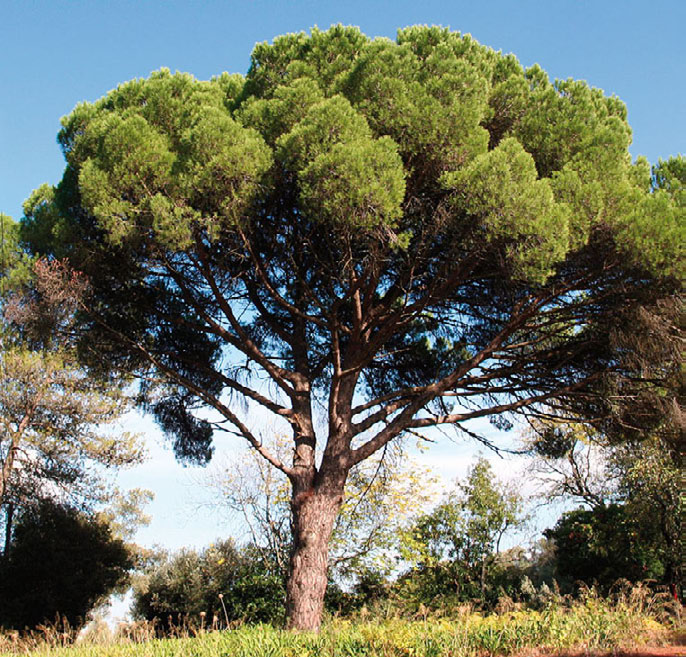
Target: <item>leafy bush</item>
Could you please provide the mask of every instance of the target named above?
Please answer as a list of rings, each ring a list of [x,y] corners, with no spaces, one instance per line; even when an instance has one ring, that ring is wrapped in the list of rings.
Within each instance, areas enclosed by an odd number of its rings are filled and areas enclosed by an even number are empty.
[[[80,626],[96,603],[127,580],[128,571],[133,567],[132,555],[123,541],[113,537],[109,525],[93,519],[78,511],[46,502],[25,511],[16,524],[9,554],[0,559],[0,625],[22,629],[33,628],[60,615],[73,627]]]
[[[285,590],[282,578],[275,565],[265,560],[261,554],[250,546],[239,548],[229,539],[211,546],[200,552],[185,550],[173,555],[165,555],[134,583],[134,614],[139,618],[150,620],[157,618],[168,630],[170,624],[178,623],[184,618],[205,619],[208,625],[220,626],[237,621],[262,622],[281,622],[285,609]]]
[[[592,509],[578,509],[564,513],[553,528],[546,530],[545,536],[555,542],[556,550],[557,569],[563,583],[569,590],[577,580],[589,584],[596,584],[607,592],[618,579],[627,579],[635,582],[648,579],[661,580],[665,571],[659,544],[659,538],[638,522],[620,505],[613,504]]]

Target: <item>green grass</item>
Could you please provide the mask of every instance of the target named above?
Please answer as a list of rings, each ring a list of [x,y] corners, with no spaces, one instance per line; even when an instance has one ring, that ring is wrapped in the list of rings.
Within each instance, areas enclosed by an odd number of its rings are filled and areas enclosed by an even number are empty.
[[[82,643],[69,647],[58,647],[59,636],[45,637],[43,644],[31,652],[21,652],[36,657],[403,657],[468,657],[515,654],[531,647],[545,648],[549,651],[576,649],[607,650],[641,641],[667,630],[643,611],[620,605],[612,607],[602,600],[590,599],[569,609],[561,606],[554,606],[542,611],[517,611],[505,614],[485,616],[475,613],[465,613],[454,619],[359,621],[336,620],[326,623],[319,635],[281,631],[268,626],[245,626],[229,632],[203,632],[194,637],[152,640],[140,643],[130,642]]]

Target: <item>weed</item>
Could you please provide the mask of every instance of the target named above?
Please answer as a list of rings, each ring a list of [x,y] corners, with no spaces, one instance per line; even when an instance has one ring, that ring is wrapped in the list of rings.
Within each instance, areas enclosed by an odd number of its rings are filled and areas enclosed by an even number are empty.
[[[585,590],[575,604],[552,599],[542,610],[523,610],[511,605],[504,605],[505,613],[486,615],[465,608],[450,617],[433,615],[424,609],[413,619],[387,618],[333,619],[326,623],[319,635],[278,630],[268,625],[248,625],[227,631],[214,631],[201,620],[197,623],[183,617],[173,631],[174,637],[159,638],[159,624],[138,622],[122,626],[101,645],[85,637],[73,646],[64,645],[74,639],[63,625],[56,624],[25,637],[12,632],[0,636],[0,656],[21,653],[35,657],[437,657],[479,657],[487,655],[512,655],[538,648],[550,653],[573,650],[615,651],[622,646],[666,635],[669,629],[677,629],[681,618],[681,610],[649,590],[619,587],[610,599],[601,598],[591,589]]]

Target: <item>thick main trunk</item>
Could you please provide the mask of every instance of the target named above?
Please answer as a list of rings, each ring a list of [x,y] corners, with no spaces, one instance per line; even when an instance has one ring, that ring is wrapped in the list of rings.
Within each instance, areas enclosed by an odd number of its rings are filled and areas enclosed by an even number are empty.
[[[287,622],[290,629],[318,631],[321,621],[328,576],[328,545],[333,526],[343,500],[343,483],[332,486],[316,487],[294,492],[292,504],[293,516],[293,546],[287,590]]]

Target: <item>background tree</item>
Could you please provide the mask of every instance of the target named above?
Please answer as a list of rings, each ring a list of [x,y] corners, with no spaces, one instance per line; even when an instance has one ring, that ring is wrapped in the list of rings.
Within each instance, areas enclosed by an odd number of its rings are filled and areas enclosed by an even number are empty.
[[[64,121],[59,137],[68,165],[59,186],[37,190],[26,207],[23,235],[36,251],[64,258],[88,276],[91,294],[83,308],[94,360],[158,382],[165,394],[150,399],[150,407],[184,459],[209,460],[214,430],[235,432],[292,481],[293,545],[288,592],[289,624],[302,629],[318,628],[327,580],[327,547],[351,469],[406,433],[448,424],[470,436],[469,419],[547,413],[552,406],[608,422],[619,412],[612,400],[634,399],[647,384],[624,364],[626,353],[613,340],[616,325],[629,321],[648,300],[674,293],[683,270],[683,205],[653,179],[646,163],[631,164],[625,106],[573,79],[551,83],[539,66],[524,70],[517,61],[445,29],[416,27],[399,31],[397,41],[367,39],[357,29],[340,27],[283,37],[255,47],[247,77],[223,75],[207,83],[163,71],[122,85],[96,103],[79,105]],[[290,425],[293,461],[284,463],[262,445],[241,411],[241,402],[260,406]],[[216,415],[196,414],[208,405]]]
[[[141,462],[144,452],[139,437],[123,431],[118,421],[131,407],[131,400],[125,393],[122,383],[113,379],[91,376],[80,360],[73,332],[76,308],[87,287],[86,279],[70,271],[62,262],[41,260],[30,261],[18,248],[17,227],[8,217],[0,217],[4,227],[3,255],[5,259],[0,281],[3,291],[0,301],[0,502],[5,552],[10,544],[13,515],[26,506],[48,499],[83,507],[99,502],[105,504],[114,493],[106,484],[101,468],[121,467]]]
[[[619,578],[633,580],[654,579],[671,586],[674,592],[680,590],[682,514],[680,453],[673,449],[674,430],[670,425],[648,438],[612,444],[606,436],[578,423],[559,422],[542,426],[532,444],[535,453],[532,470],[542,483],[544,500],[581,501],[587,508],[565,513],[546,534],[556,545],[558,571],[569,587],[576,579],[591,584],[594,579],[606,589]]]
[[[108,525],[115,536],[130,543],[140,527],[148,526],[152,518],[145,513],[144,509],[154,498],[154,494],[146,489],[135,488],[124,491],[116,491],[108,497],[107,504],[104,508],[99,509],[96,515],[97,519]]]
[[[72,627],[78,628],[86,621],[89,611],[108,594],[127,581],[128,572],[133,566],[131,554],[124,542],[114,537],[108,526],[76,510],[45,502],[21,510],[12,538],[12,549],[0,563],[0,625],[16,629],[33,628],[42,623],[55,621],[56,617],[65,617]]]
[[[331,534],[329,561],[330,578],[352,584],[363,574],[371,570],[387,576],[394,567],[398,540],[409,519],[427,506],[435,493],[437,481],[405,453],[405,446],[397,443],[377,457],[368,459],[351,470],[345,491],[345,497]],[[251,544],[261,551],[266,559],[275,561],[285,578],[292,541],[291,487],[287,476],[272,467],[253,450],[247,450],[237,458],[212,470],[205,481],[210,497],[209,505],[227,508],[246,524]],[[262,443],[283,460],[287,459],[290,439],[285,436],[276,436]]]
[[[502,537],[508,531],[520,529],[526,521],[523,498],[516,490],[497,481],[488,460],[480,458],[470,470],[464,483],[458,483],[456,490],[452,492],[431,512],[420,517],[404,536],[402,555],[416,564],[417,570],[406,578],[412,588],[418,588],[420,596],[425,603],[442,595],[454,595],[459,600],[487,600],[488,593],[493,593],[493,571],[497,563]]]

